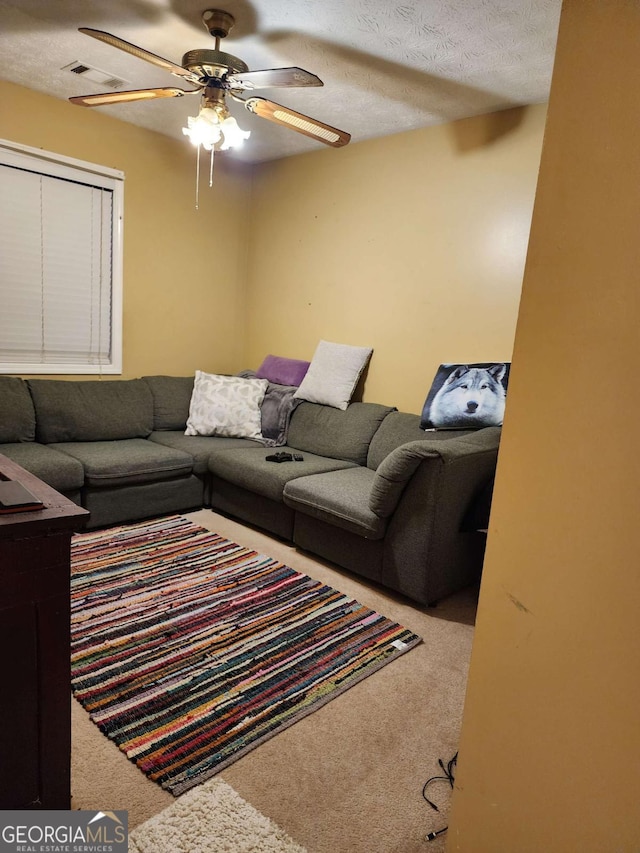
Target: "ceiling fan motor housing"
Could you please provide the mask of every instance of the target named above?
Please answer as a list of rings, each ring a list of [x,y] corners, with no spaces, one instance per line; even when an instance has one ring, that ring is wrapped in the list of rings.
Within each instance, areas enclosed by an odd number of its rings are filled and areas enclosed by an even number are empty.
[[[240,59],[230,54],[216,50],[197,49],[187,52],[182,59],[182,66],[205,80],[209,78],[221,78],[227,74],[244,73],[249,70],[247,65]]]

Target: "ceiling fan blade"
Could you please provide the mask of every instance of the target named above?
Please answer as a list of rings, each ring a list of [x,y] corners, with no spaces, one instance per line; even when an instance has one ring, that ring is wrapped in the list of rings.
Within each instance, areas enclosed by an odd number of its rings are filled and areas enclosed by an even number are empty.
[[[258,98],[241,99],[249,111],[261,117],[283,125],[333,147],[342,147],[350,141],[350,134],[266,99]]]
[[[181,97],[186,94],[197,93],[201,93],[199,89],[190,91],[172,87],[164,88],[132,90],[127,91],[103,93],[83,96],[76,96],[69,98],[71,103],[88,107],[150,99],[161,98]]]
[[[83,33],[107,44],[122,50],[136,57],[149,62],[177,76],[182,77],[192,82],[196,83],[200,80],[194,73],[166,59],[141,48],[109,33],[91,28],[82,27],[78,30]]]
[[[324,86],[323,81],[314,74],[298,67],[282,68],[251,71],[229,75],[225,78],[231,87],[250,90],[259,88],[278,87],[295,87]]]

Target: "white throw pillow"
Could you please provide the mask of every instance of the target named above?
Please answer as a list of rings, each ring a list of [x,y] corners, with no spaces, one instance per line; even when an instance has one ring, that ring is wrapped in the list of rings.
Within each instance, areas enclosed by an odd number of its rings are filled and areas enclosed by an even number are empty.
[[[196,371],[185,435],[212,435],[256,439],[261,439],[261,412],[260,407],[268,386],[268,380],[211,374],[200,371]]]
[[[372,348],[333,343],[321,340],[318,345],[306,374],[294,396],[307,401],[331,406],[343,410],[347,408],[357,384],[373,352]]]

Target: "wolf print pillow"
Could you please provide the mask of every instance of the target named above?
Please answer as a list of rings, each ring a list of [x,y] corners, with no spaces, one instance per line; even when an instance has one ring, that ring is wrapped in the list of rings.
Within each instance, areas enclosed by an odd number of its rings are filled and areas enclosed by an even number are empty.
[[[422,429],[477,429],[489,426],[500,426],[503,421],[510,363],[476,363],[474,364],[443,364],[439,367],[424,405],[420,425]]]

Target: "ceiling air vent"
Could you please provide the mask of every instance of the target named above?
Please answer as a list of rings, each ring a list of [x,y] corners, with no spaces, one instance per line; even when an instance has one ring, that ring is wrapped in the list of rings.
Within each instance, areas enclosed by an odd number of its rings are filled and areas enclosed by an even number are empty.
[[[61,70],[69,71],[75,74],[93,82],[112,89],[118,89],[129,83],[129,81],[76,60],[73,62],[63,66]]]

